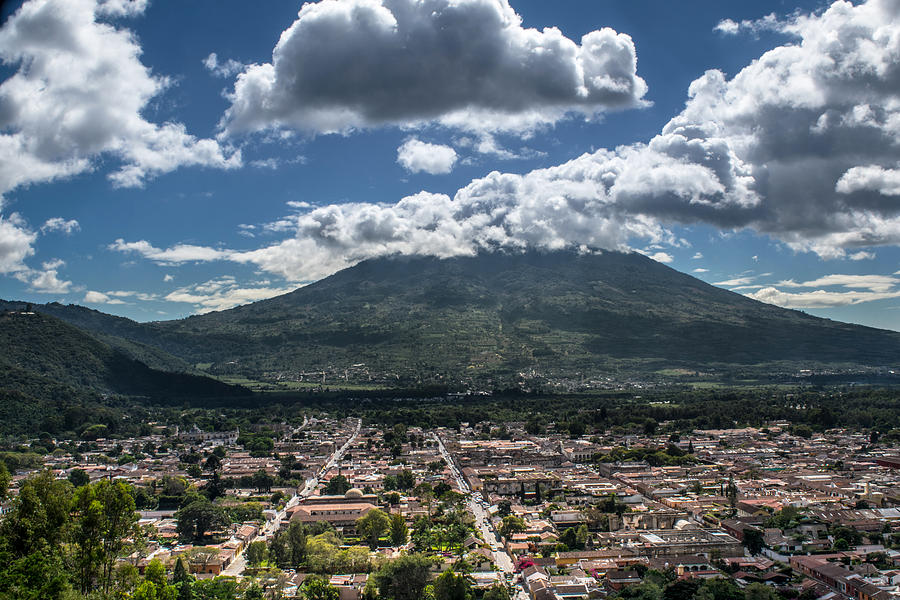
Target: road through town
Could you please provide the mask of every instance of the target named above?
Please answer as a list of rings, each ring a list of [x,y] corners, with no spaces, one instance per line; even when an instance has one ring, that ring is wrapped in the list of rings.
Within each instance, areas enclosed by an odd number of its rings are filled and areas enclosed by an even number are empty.
[[[260,540],[267,540],[275,534],[279,529],[288,509],[294,506],[303,498],[309,496],[318,485],[321,478],[342,459],[347,450],[353,445],[361,430],[362,419],[358,419],[353,433],[350,437],[341,447],[336,450],[316,474],[307,480],[303,488],[288,500],[283,509],[277,512],[274,518],[268,521],[256,539]],[[239,576],[246,567],[243,548],[240,552],[223,572],[223,575]],[[303,426],[307,423],[305,418]]]
[[[448,465],[455,480],[461,492],[466,494],[469,509],[474,516],[476,524],[485,540],[491,548],[494,563],[498,570],[511,580],[514,573],[514,563],[512,558],[505,550],[499,536],[495,531],[490,521],[487,509],[487,503],[481,492],[471,490],[443,442],[437,434],[432,434],[445,461]],[[527,600],[528,596],[520,586],[516,585],[514,596],[515,600]]]

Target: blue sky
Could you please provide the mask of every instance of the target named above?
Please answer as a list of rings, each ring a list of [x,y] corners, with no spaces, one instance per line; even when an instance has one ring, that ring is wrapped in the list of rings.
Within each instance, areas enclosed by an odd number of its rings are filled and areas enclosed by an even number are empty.
[[[398,252],[448,256],[527,247],[637,250],[711,283],[767,301],[829,318],[900,330],[900,155],[896,141],[900,132],[900,10],[895,2],[644,2],[456,0],[341,0],[307,4],[265,3],[262,8],[230,1],[35,0],[3,7],[0,53],[0,298],[79,304],[140,320],[177,318],[276,295],[370,257]]]

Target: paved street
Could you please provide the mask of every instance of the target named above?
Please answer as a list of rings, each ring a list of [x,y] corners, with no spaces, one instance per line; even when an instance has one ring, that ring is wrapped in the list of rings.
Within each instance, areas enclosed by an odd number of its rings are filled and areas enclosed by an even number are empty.
[[[511,556],[506,552],[498,534],[494,530],[490,522],[487,510],[487,503],[483,496],[480,492],[472,492],[439,436],[432,434],[444,459],[449,466],[453,477],[457,482],[459,489],[466,494],[469,508],[475,518],[476,525],[481,532],[484,539],[491,548],[494,563],[498,570],[511,577],[514,572],[514,562]],[[528,596],[520,585],[515,585],[515,600],[527,600]]]
[[[303,489],[290,498],[283,509],[277,512],[274,519],[267,522],[257,538],[259,540],[267,540],[275,534],[279,529],[288,509],[294,506],[303,498],[309,496],[318,485],[320,479],[343,458],[343,456],[359,435],[361,428],[361,420],[359,418],[354,432],[344,445],[337,449],[314,477],[307,479]],[[236,556],[227,569],[222,572],[223,575],[239,576],[247,566],[243,550]],[[300,429],[306,426],[307,421],[305,417]]]

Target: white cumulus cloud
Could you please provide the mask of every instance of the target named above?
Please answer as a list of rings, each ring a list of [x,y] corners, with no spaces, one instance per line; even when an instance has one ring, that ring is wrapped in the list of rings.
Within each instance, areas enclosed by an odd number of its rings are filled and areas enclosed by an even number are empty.
[[[73,285],[71,281],[64,280],[59,278],[59,269],[65,265],[65,262],[60,259],[53,259],[53,260],[42,262],[42,269],[33,269],[24,267],[14,272],[13,276],[24,283],[28,284],[30,290],[39,293],[57,293],[61,294],[68,293]]]
[[[409,138],[397,149],[397,161],[403,168],[412,173],[423,172],[431,174],[446,174],[451,172],[457,160],[457,153],[453,148],[445,145],[427,143],[414,138]]]
[[[101,292],[88,290],[83,298],[83,302],[90,304],[95,304],[110,303],[111,299],[109,296]],[[120,300],[119,303],[123,303]]]
[[[720,21],[714,28],[714,30],[727,35],[732,35],[737,34],[740,30],[740,23],[736,22],[731,19],[727,18]]]
[[[71,176],[94,168],[100,156],[107,155],[119,161],[119,168],[108,176],[116,186],[138,186],[149,177],[187,165],[230,168],[241,165],[240,152],[229,152],[212,139],[196,139],[179,123],[156,124],[145,119],[143,113],[148,104],[171,84],[167,78],[153,75],[140,61],[141,49],[134,34],[107,19],[139,14],[147,3],[123,0],[30,0],[6,21],[0,33],[0,61],[17,71],[0,85],[0,195],[25,184]]]
[[[273,51],[272,63],[249,65],[237,78],[223,125],[229,133],[287,127],[325,134],[387,124],[405,125],[435,121],[470,130],[529,130],[537,125],[553,123],[571,113],[591,116],[607,110],[639,106],[647,85],[636,74],[636,54],[631,37],[606,28],[590,32],[577,42],[567,38],[556,28],[526,29],[507,0],[325,0],[303,4],[296,21],[283,33]]]
[[[33,255],[34,251],[33,245],[38,235],[29,230],[23,219],[15,212],[5,218],[0,214],[0,273],[5,274],[18,272],[27,269],[24,263],[25,259]]]
[[[202,62],[205,68],[217,77],[223,78],[232,76],[242,71],[245,67],[245,65],[233,59],[229,59],[223,62],[219,61],[217,54],[214,52],[208,55]]]
[[[45,222],[41,227],[41,232],[44,233],[57,231],[68,235],[76,231],[80,230],[80,226],[77,220],[73,219],[67,220],[60,217],[56,217],[46,220]]]
[[[72,285],[72,281],[63,280],[59,279],[57,270],[52,269],[37,273],[33,279],[29,282],[31,290],[42,293],[68,293]]]
[[[852,167],[840,177],[836,185],[836,191],[846,194],[863,191],[874,191],[886,196],[900,196],[900,169],[885,168],[876,165]]]

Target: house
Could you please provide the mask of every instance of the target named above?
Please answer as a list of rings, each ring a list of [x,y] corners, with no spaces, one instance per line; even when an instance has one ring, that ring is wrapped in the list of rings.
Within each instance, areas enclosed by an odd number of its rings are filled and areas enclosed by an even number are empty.
[[[477,548],[471,552],[466,556],[467,562],[471,565],[475,571],[490,571],[493,567],[493,559],[492,552],[485,548]]]
[[[339,600],[361,600],[368,578],[368,574],[345,574],[343,575],[332,575],[328,583],[337,588],[339,595]]]
[[[606,572],[605,583],[608,589],[617,592],[626,587],[632,585],[636,585],[641,583],[641,578],[637,571],[627,570],[611,570]]]
[[[309,524],[321,521],[327,522],[336,528],[350,534],[355,533],[356,521],[377,507],[357,489],[352,488],[343,496],[329,496],[307,499],[297,506],[290,518],[290,522],[300,522],[304,524]]]

